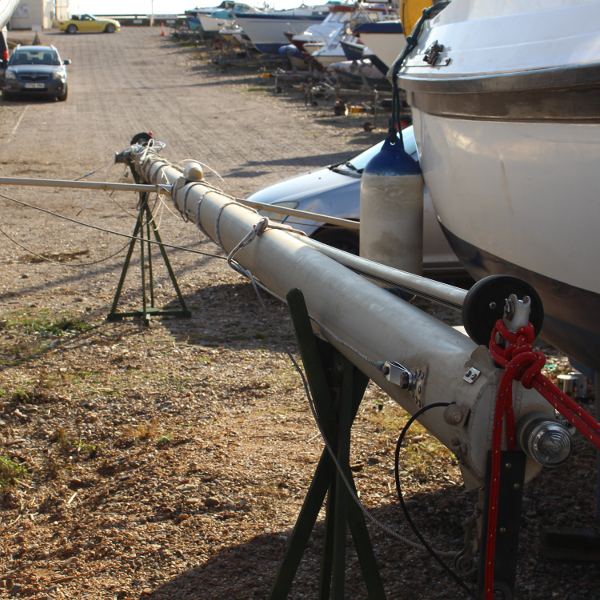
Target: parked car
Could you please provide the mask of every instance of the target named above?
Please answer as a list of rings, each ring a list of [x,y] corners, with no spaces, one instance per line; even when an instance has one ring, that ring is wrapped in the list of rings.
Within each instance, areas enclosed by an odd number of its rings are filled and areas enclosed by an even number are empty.
[[[2,95],[5,100],[10,100],[25,94],[46,96],[55,98],[61,102],[67,99],[68,89],[66,65],[70,64],[70,60],[62,60],[55,46],[17,46],[8,61],[2,84]]]
[[[257,202],[308,211],[358,221],[360,217],[360,183],[362,172],[367,164],[379,151],[384,141],[382,141],[348,161],[337,164],[303,175],[291,178],[270,186],[251,195],[248,199]],[[452,277],[464,274],[464,269],[446,240],[436,218],[429,194],[426,189],[424,197],[424,249],[423,264],[425,273],[438,276],[445,275]],[[359,253],[359,237],[358,232],[294,217],[283,217],[265,210],[261,213],[301,230],[311,237],[322,242],[355,254]],[[408,153],[419,160],[412,126],[403,130],[404,145]]]
[[[58,29],[68,34],[74,34],[78,32],[98,32],[113,33],[121,30],[120,22],[114,19],[96,17],[90,14],[82,14],[80,15],[72,15],[70,19],[58,22]]]
[[[0,29],[0,84],[4,78],[4,74],[9,58],[9,52],[8,45],[6,37],[5,30]]]

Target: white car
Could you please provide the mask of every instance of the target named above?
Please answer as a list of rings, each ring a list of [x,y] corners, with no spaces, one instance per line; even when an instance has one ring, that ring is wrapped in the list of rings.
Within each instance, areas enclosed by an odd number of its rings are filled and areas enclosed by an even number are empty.
[[[248,200],[318,213],[358,221],[360,216],[360,181],[362,172],[367,164],[379,151],[384,141],[382,141],[348,161],[288,179],[263,189],[251,195]],[[439,225],[427,190],[425,190],[424,201],[424,246],[423,265],[425,274],[452,277],[464,274],[464,269],[446,240]],[[358,232],[294,217],[284,217],[283,222],[302,230],[315,239],[357,255],[359,248],[359,237]],[[412,126],[403,130],[403,137],[406,150],[417,160],[416,144]],[[281,220],[281,215],[260,211],[276,220]]]

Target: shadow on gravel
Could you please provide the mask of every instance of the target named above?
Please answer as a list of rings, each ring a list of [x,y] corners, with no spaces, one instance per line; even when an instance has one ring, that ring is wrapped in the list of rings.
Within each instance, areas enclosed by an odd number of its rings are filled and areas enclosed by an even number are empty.
[[[34,285],[21,287],[17,290],[0,293],[0,301],[17,298],[21,295],[34,293],[84,281],[92,280],[108,273],[114,273],[114,290],[116,290],[119,276],[126,252],[126,246],[124,246],[119,254],[98,265],[69,271],[67,275],[55,278],[50,281],[43,281]],[[140,264],[139,253],[131,259],[129,275],[124,292],[125,298],[140,296],[140,284],[134,277],[140,273]],[[174,268],[177,277],[186,273],[200,268],[213,258],[210,256],[198,255],[197,261],[185,267],[175,266]],[[219,251],[210,241],[205,239],[189,245],[190,249],[212,254]],[[170,259],[188,253],[183,249],[166,247]],[[168,281],[167,275],[160,268],[155,274],[157,283],[164,283]],[[170,243],[170,240],[164,240],[165,243]],[[107,305],[107,312],[111,307]]]
[[[540,535],[545,528],[555,527],[576,516],[574,526],[591,525],[594,512],[594,477],[585,476],[593,471],[594,452],[586,449],[556,471],[547,470],[525,488],[517,572],[516,598],[520,600],[544,600],[555,597],[564,600],[596,600],[600,569],[598,563],[586,562],[544,560],[540,553]],[[144,597],[153,600],[254,600],[267,598],[285,550],[291,529],[258,536],[244,543],[223,549],[203,564],[182,573]],[[389,600],[460,600],[468,597],[441,569],[425,551],[407,546],[369,522],[368,527],[386,592]],[[474,498],[461,485],[443,485],[435,490],[409,494],[407,503],[412,517],[423,536],[434,548],[444,551],[459,551],[462,546],[462,522],[472,514]],[[324,538],[324,529],[322,520],[312,533],[307,550],[300,564],[289,599],[293,600],[318,598],[318,578]],[[361,600],[367,597],[359,566],[353,546],[348,543],[345,598]],[[397,503],[392,502],[371,511],[371,515],[389,527],[414,540]],[[440,485],[440,480],[429,482],[413,475],[413,485]],[[212,509],[214,518],[219,519],[220,513],[226,518],[227,510]],[[357,489],[369,475],[364,471],[357,478]],[[469,587],[474,588],[474,575],[466,577]]]
[[[190,569],[153,591],[147,598],[154,600],[213,600],[234,599],[238,600],[263,599],[268,596],[286,547],[292,529],[258,536],[245,543],[224,549],[203,565]],[[416,550],[391,537],[373,525],[368,524],[370,535],[386,591],[390,600],[412,599],[425,600],[459,600],[465,596],[436,566],[424,551]],[[424,519],[438,507],[438,517],[424,528],[423,533],[441,549],[460,549],[462,531],[459,526],[465,505],[465,495],[460,487],[448,487],[434,493],[413,494],[411,502],[423,508],[414,515],[420,527]],[[318,585],[321,556],[324,543],[324,524],[321,520],[313,531],[293,583],[290,599],[319,599]],[[354,547],[348,534],[348,544],[346,578],[346,597],[355,600],[368,598]],[[370,511],[377,520],[413,539],[396,504],[389,504]]]
[[[292,165],[296,166],[300,165],[305,166],[321,167],[346,161],[355,155],[350,152],[339,152],[337,153],[321,154],[290,157],[270,160],[254,161],[247,161],[245,164],[249,166],[279,166]]]
[[[19,96],[7,101],[2,95],[0,104],[7,106],[20,106],[32,104],[51,103],[57,103],[56,99],[53,97],[36,95],[35,93],[20,93]]]
[[[229,171],[222,174],[224,177],[239,178],[256,178],[271,172],[267,170],[257,170],[253,169],[247,171],[242,168]],[[294,162],[290,160],[290,163]],[[287,162],[283,164],[288,164]]]
[[[268,348],[274,350],[290,349],[295,351],[295,339],[290,323],[286,305],[264,292],[260,292],[262,300],[266,308],[266,313],[262,308],[251,284],[245,282],[237,284],[217,284],[200,289],[194,294],[185,296],[187,307],[192,313],[192,319],[166,319],[162,322],[178,342],[231,349],[253,349]],[[179,305],[176,300],[164,307],[170,309],[178,309]]]

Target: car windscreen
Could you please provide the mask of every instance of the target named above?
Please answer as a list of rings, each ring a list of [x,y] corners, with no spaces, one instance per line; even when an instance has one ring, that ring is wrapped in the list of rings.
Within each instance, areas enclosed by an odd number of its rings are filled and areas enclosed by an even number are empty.
[[[350,160],[345,164],[349,169],[361,173],[367,164],[380,150],[384,142],[384,140],[366,150]],[[405,150],[416,160],[418,159],[413,127],[411,126],[403,129],[402,133]]]
[[[43,51],[16,50],[13,54],[9,62],[10,66],[23,65],[46,65],[59,66],[61,63],[58,54],[54,51],[51,50]]]

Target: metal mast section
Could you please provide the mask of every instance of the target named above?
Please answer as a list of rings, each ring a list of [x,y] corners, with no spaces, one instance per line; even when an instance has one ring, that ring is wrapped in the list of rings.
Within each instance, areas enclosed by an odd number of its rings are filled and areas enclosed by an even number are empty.
[[[457,455],[468,487],[478,487],[484,484],[487,451],[490,447],[495,399],[500,372],[491,360],[487,348],[479,347],[469,338],[347,268],[317,249],[318,244],[274,223],[203,181],[188,181],[182,170],[160,156],[156,147],[133,145],[130,150],[133,164],[143,182],[168,186],[173,203],[186,221],[192,221],[211,239],[229,253],[230,264],[281,300],[295,288],[302,290],[314,330],[412,414],[431,403],[442,401],[453,403],[450,410],[428,412],[420,420],[425,427]],[[520,389],[517,405],[517,420],[529,413],[542,414],[553,420],[553,410],[537,392]],[[529,458],[527,466],[527,479],[539,471],[540,465]],[[460,303],[459,293],[453,300]]]

